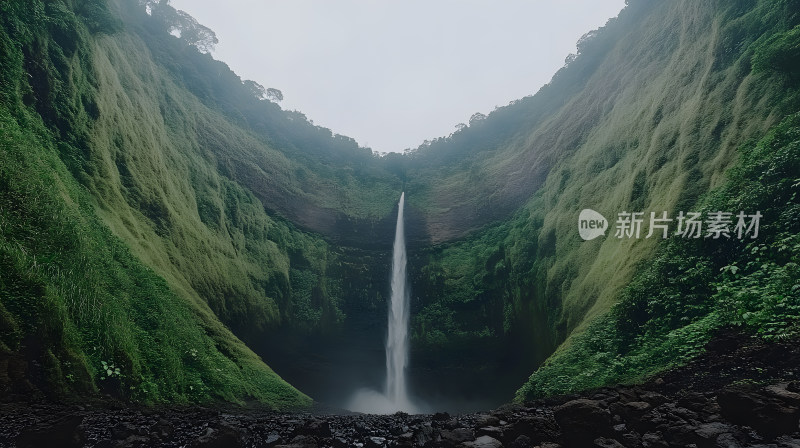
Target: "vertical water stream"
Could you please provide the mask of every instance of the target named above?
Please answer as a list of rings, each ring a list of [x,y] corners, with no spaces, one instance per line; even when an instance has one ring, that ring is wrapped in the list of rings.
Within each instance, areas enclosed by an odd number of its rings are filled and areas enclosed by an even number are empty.
[[[407,287],[406,268],[407,263],[404,230],[404,193],[402,193],[398,205],[398,213],[393,251],[391,287],[391,297],[388,314],[388,333],[385,347],[387,376],[386,394],[389,401],[395,403],[401,408],[407,408],[409,401],[406,386],[405,372],[408,359],[409,296]]]
[[[388,310],[387,337],[385,343],[386,369],[386,378],[385,391],[381,393],[370,389],[361,389],[355,392],[346,408],[353,411],[384,414],[397,412],[418,413],[420,409],[411,402],[406,383],[406,368],[408,363],[409,343],[408,331],[409,321],[409,293],[406,275],[407,262],[404,229],[404,193],[402,193],[398,205],[398,214],[393,249],[391,287],[391,295]]]

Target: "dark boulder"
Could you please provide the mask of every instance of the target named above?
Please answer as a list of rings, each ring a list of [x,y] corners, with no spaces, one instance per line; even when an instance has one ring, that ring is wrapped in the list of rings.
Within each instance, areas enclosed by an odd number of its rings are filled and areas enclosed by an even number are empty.
[[[602,408],[596,401],[585,399],[576,399],[555,407],[553,411],[555,419],[562,431],[564,438],[573,444],[582,444],[588,447],[596,437],[611,435],[613,431],[611,415],[608,410]]]
[[[418,446],[424,446],[430,442],[433,441],[436,435],[434,430],[430,424],[423,424],[414,434],[414,439]]]
[[[722,416],[730,422],[751,427],[766,437],[771,438],[797,431],[800,420],[800,409],[796,406],[792,405],[781,399],[766,395],[760,391],[739,387],[730,387],[719,392],[717,399]]]
[[[331,437],[332,433],[328,421],[319,419],[312,419],[308,421],[300,428],[299,427],[298,434],[303,435],[307,435],[324,438]]]
[[[554,420],[543,416],[533,415],[535,416],[524,416],[520,418],[510,426],[510,428],[504,431],[501,439],[505,444],[509,444],[515,440],[520,436],[526,436],[530,438],[535,445],[547,440],[553,440],[557,439],[560,432]]]
[[[386,447],[386,443],[387,443],[386,439],[382,437],[368,437],[365,441],[365,446],[368,448],[382,448]]]
[[[438,412],[434,414],[433,413],[432,420],[435,421],[448,421],[450,418],[450,414],[446,412]]]
[[[34,425],[23,429],[16,438],[15,442],[17,447],[22,448],[34,448],[50,446],[57,446],[66,448],[83,446],[86,440],[85,434],[83,430],[80,426],[83,420],[82,416],[66,416],[51,422]]]
[[[534,446],[533,442],[531,438],[525,435],[521,435],[515,439],[511,444],[511,448],[531,448]]]
[[[594,440],[594,447],[603,448],[626,448],[619,441],[609,438],[601,437]]]
[[[476,440],[469,442],[464,442],[461,446],[469,448],[501,448],[504,446],[500,441],[489,436],[479,436]]]
[[[299,435],[292,439],[290,443],[285,445],[276,445],[276,448],[318,448],[317,441],[312,437],[303,435]]]
[[[652,408],[652,404],[642,401],[630,401],[632,402],[616,403],[612,403],[609,408],[612,413],[620,416],[624,421],[637,421]]]
[[[477,426],[481,427],[494,426],[498,426],[500,423],[500,419],[496,416],[489,414],[484,414],[477,417]]]
[[[193,448],[233,448],[245,446],[246,433],[243,429],[226,424],[220,424],[213,428],[209,427],[204,434],[193,441],[190,445]]]
[[[460,443],[475,440],[475,432],[471,429],[465,428],[456,428],[452,430],[445,430],[441,431],[441,438],[444,440],[455,443]]]

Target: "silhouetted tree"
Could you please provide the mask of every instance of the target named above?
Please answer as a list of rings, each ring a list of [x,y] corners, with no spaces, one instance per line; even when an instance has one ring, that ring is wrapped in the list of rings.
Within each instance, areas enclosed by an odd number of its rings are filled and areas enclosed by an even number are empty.
[[[482,113],[478,112],[476,112],[470,117],[469,122],[470,125],[473,125],[486,119],[486,115]]]
[[[176,9],[169,5],[169,0],[145,0],[139,2],[143,5],[150,11],[152,16],[161,22],[167,32],[174,35],[178,35],[180,39],[187,44],[195,47],[199,51],[203,53],[207,53],[211,51],[218,42],[216,35],[211,29],[199,23],[190,15],[184,11]]]
[[[274,102],[278,102],[283,101],[284,97],[281,91],[275,88],[268,88],[266,91],[266,98]]]
[[[266,89],[260,84],[254,81],[250,80],[246,80],[242,82],[246,88],[253,94],[253,96],[260,100],[266,99]]]

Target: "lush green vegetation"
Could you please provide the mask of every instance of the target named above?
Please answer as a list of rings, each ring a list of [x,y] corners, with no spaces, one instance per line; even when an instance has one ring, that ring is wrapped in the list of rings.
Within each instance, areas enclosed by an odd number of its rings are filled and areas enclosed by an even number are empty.
[[[726,240],[671,238],[662,245],[657,256],[645,265],[623,292],[620,302],[607,314],[598,319],[534,373],[516,395],[519,400],[546,395],[572,392],[615,383],[640,381],[672,366],[682,364],[700,352],[715,330],[725,327],[741,327],[746,331],[767,339],[783,339],[800,334],[800,160],[800,115],[793,115],[777,126],[761,141],[743,146],[738,164],[731,171],[725,184],[704,197],[698,209],[706,213],[717,211],[742,211],[763,213],[758,237]]]
[[[379,157],[353,140],[312,124],[301,113],[280,110],[279,95],[240,77],[205,52],[216,40],[213,32],[165,3],[151,3],[151,15],[138,0],[0,2],[0,268],[0,356],[13,361],[0,375],[0,386],[33,380],[38,388],[60,394],[98,390],[141,401],[260,400],[281,407],[307,404],[309,399],[283,382],[237,338],[254,347],[282,344],[274,335],[313,341],[335,335],[356,321],[365,328],[351,337],[381,338],[375,322],[382,319],[394,210],[401,188],[408,195],[413,301],[413,345],[418,352],[464,352],[504,346],[523,354],[525,370],[567,341],[519,392],[519,398],[576,390],[610,382],[635,380],[696,354],[710,333],[722,325],[740,325],[769,338],[790,334],[798,305],[785,297],[797,293],[797,243],[796,116],[776,125],[797,110],[798,2],[794,0],[716,3],[635,1],[604,27],[587,34],[552,81],[537,93],[472,120],[468,126],[405,154]],[[577,212],[589,207],[611,216],[620,211],[687,210],[693,208],[763,211],[763,235],[749,244],[604,238],[582,243],[575,232]]]
[[[663,263],[675,242],[663,246],[653,239],[616,239],[612,234],[591,242],[582,242],[575,231],[579,210],[590,207],[613,219],[619,211],[688,211],[703,206],[698,202],[708,190],[725,182],[729,168],[740,156],[736,149],[750,139],[762,137],[777,120],[798,110],[796,82],[792,66],[769,61],[790,60],[798,12],[794,2],[739,2],[701,8],[696,4],[648,2],[587,37],[589,46],[605,55],[603,60],[584,65],[579,54],[550,84],[575,93],[567,104],[556,109],[556,118],[528,130],[530,137],[484,153],[466,152],[462,163],[439,169],[436,184],[423,187],[410,181],[409,191],[419,187],[416,205],[429,208],[434,221],[439,206],[443,216],[471,219],[510,197],[499,179],[512,178],[519,167],[534,164],[517,160],[555,147],[551,168],[538,191],[527,199],[527,204],[508,218],[456,241],[419,251],[414,289],[421,292],[413,317],[415,344],[433,346],[466,346],[497,338],[528,337],[528,343],[547,353],[566,340],[551,362],[520,393],[521,397],[576,390],[625,379],[621,374],[640,375],[666,368],[665,360],[687,359],[704,341],[712,327],[711,316],[701,322],[705,332],[668,340],[671,348],[650,344],[645,354],[664,356],[657,359],[640,354],[626,358],[624,367],[607,368],[616,352],[610,348],[594,350],[588,340],[607,341],[611,307],[630,294],[646,265]],[[455,152],[457,135],[433,144],[412,157],[432,157],[435,145],[449,145]],[[509,107],[518,110],[546,100],[545,90]],[[673,306],[688,312],[698,306],[690,298],[672,299]],[[709,274],[693,281],[712,291],[717,278]],[[467,202],[466,211],[437,198]],[[489,125],[500,116],[500,110],[475,126]],[[494,184],[484,192],[471,191],[486,182]],[[715,246],[707,245],[697,251],[713,253]],[[652,318],[672,311],[653,309]],[[677,357],[675,350],[686,349],[686,357]],[[778,322],[785,316],[773,315],[768,318]],[[751,248],[728,247],[733,252]],[[578,87],[567,81],[581,79]],[[415,175],[410,161],[408,175]],[[461,223],[442,220],[454,227]]]
[[[0,382],[5,390],[24,391],[30,386],[57,396],[97,391],[146,402],[227,400],[234,401],[256,400],[281,408],[309,405],[310,399],[283,381],[219,321],[205,302],[181,289],[181,282],[169,282],[141,262],[97,215],[96,198],[88,194],[107,173],[91,156],[109,148],[99,146],[99,114],[108,112],[103,103],[104,75],[93,44],[120,26],[104,8],[104,2],[83,2],[81,7],[59,2],[3,2],[0,38],[3,61],[0,113],[0,255],[3,275],[0,279],[0,349],[5,360]],[[138,223],[148,222],[154,230],[166,233],[176,230],[169,223],[169,210],[149,192],[136,188],[130,168],[115,178],[127,182],[127,199],[137,203]],[[269,232],[264,223],[248,223],[246,213],[257,201],[242,190],[226,185],[227,205],[235,209],[227,218],[243,220],[230,234],[243,246],[253,247],[245,233]],[[231,320],[237,313],[266,313],[278,307],[262,294],[248,302],[246,293],[238,294],[236,301],[206,293],[209,306]],[[287,247],[307,250],[295,244],[311,244],[309,259],[318,260],[321,242],[294,243],[291,226],[282,222],[271,230]],[[213,270],[205,277],[207,289],[216,286]],[[262,252],[264,244],[253,251],[263,261],[271,254]],[[289,289],[288,263],[284,264],[283,284]],[[88,20],[72,13],[90,11]],[[253,283],[264,282],[263,276],[255,276]]]
[[[367,269],[357,261],[340,259],[340,251],[318,236],[304,232],[280,215],[284,205],[305,210],[318,204],[345,215],[370,219],[390,213],[399,193],[398,181],[390,175],[376,181],[363,173],[371,167],[338,168],[334,160],[297,154],[304,146],[273,148],[292,136],[260,130],[247,120],[258,117],[270,124],[302,119],[292,132],[309,134],[304,145],[340,156],[349,152],[335,148],[336,141],[349,148],[354,142],[313,126],[298,114],[282,112],[276,105],[258,98],[227,67],[166,33],[158,17],[148,18],[139,2],[61,2],[39,3],[3,2],[0,32],[1,82],[0,103],[4,117],[4,192],[11,204],[0,211],[6,224],[1,240],[10,252],[8,264],[21,272],[30,264],[59,275],[36,281],[51,291],[47,297],[64,312],[52,314],[51,325],[60,322],[75,329],[36,340],[32,333],[45,311],[26,307],[45,295],[21,291],[21,277],[4,277],[0,294],[4,329],[9,328],[3,354],[34,366],[46,354],[31,345],[60,350],[47,366],[54,373],[35,386],[56,385],[60,392],[72,390],[71,379],[82,378],[82,388],[148,401],[193,401],[215,398],[237,401],[253,398],[280,407],[308,404],[308,399],[277,378],[237,337],[257,346],[278,332],[308,334],[339,331],[345,319],[343,281]],[[121,302],[104,320],[84,320],[86,304],[72,297],[101,291],[90,303]],[[223,71],[227,76],[202,93],[176,70]],[[36,235],[54,235],[48,244],[80,245],[77,253],[22,244],[22,228]],[[135,314],[151,300],[159,303],[164,316],[177,315],[176,322],[152,323],[155,313]],[[33,212],[45,215],[69,213],[78,230],[32,218]],[[16,208],[40,197],[65,211],[37,208],[15,216]],[[38,376],[32,367],[15,373],[4,371],[0,376],[4,387],[16,381],[11,376]],[[363,290],[356,296],[370,301],[382,294]],[[363,158],[365,150],[355,147],[351,152]],[[155,358],[164,349],[163,361]]]
[[[751,65],[785,29],[792,29],[797,19],[790,4],[767,2],[700,7],[687,3],[643,2],[585,39],[581,54],[560,71],[551,84],[570,99],[555,109],[552,119],[521,132],[516,142],[486,153],[473,154],[469,160],[440,170],[429,187],[409,181],[409,202],[429,209],[429,221],[451,230],[471,231],[464,221],[488,219],[521,190],[541,184],[537,192],[525,198],[526,204],[509,217],[461,240],[430,249],[419,259],[415,287],[426,291],[415,318],[415,331],[421,342],[471,335],[475,338],[498,336],[531,322],[544,325],[557,342],[610,308],[639,267],[656,249],[655,239],[621,240],[606,238],[583,244],[575,231],[577,216],[582,208],[592,208],[608,216],[624,210],[689,210],[703,193],[720,182],[736,155],[736,148],[748,139],[762,135],[776,119],[796,110],[797,90],[787,88],[788,76],[783,72],[751,70]],[[509,108],[551,108],[549,88]],[[540,173],[524,170],[542,163],[553,167]],[[490,114],[480,126],[489,126],[503,114]],[[421,148],[419,157],[434,157],[432,148]],[[519,175],[512,191],[502,183]],[[598,61],[591,52],[600,52],[606,56]],[[550,151],[554,154],[537,158],[537,154]],[[456,145],[455,135],[447,144]],[[422,198],[412,193],[419,188]]]
[[[62,161],[48,132],[31,117],[24,131],[4,109],[0,113],[2,136],[0,159],[0,262],[3,274],[0,280],[0,350],[5,357],[18,358],[27,364],[28,378],[14,378],[14,372],[2,371],[8,389],[8,381],[42,380],[36,386],[56,396],[99,391],[144,402],[225,400],[238,401],[255,399],[279,407],[302,406],[310,401],[278,377],[257,356],[234,337],[212,314],[179,298],[158,275],[135,259],[127,248],[97,218],[84,191],[72,179]]]
[[[182,33],[179,39],[168,33],[175,27],[185,28],[185,20],[167,3],[147,2],[153,4],[152,15],[147,15],[140,2],[121,0],[116,3],[129,32],[137,38],[136,52],[145,54],[163,71],[159,75],[169,78],[173,89],[184,90],[225,120],[228,128],[233,124],[250,132],[250,141],[245,145],[215,133],[214,140],[225,139],[213,151],[232,156],[232,165],[243,159],[256,165],[269,175],[258,179],[259,184],[253,185],[253,180],[230,171],[228,175],[254,190],[268,188],[281,197],[263,198],[270,208],[281,211],[290,218],[295,218],[279,201],[302,201],[307,205],[339,211],[349,216],[367,219],[380,218],[390,213],[400,194],[401,181],[382,167],[380,158],[368,148],[360,147],[352,138],[333,133],[329,129],[313,125],[302,112],[282,110],[275,102],[267,100],[256,83],[239,78],[224,62],[215,60],[208,54],[197,50],[208,45],[195,33]],[[206,41],[210,31],[195,23],[188,26],[202,30]],[[254,158],[253,148],[259,157]]]

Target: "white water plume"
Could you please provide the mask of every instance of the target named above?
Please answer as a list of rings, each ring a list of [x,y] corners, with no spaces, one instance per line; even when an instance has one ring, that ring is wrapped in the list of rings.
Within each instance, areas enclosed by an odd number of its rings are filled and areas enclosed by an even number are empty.
[[[385,346],[387,375],[386,380],[386,389],[384,394],[366,389],[359,390],[352,399],[349,409],[360,412],[377,413],[390,413],[400,411],[411,413],[418,411],[409,398],[406,381],[406,369],[408,362],[409,340],[408,335],[409,313],[409,293],[407,285],[406,272],[407,262],[404,229],[404,193],[402,193],[398,205],[398,213],[393,251],[391,287],[391,296],[388,313],[388,332]]]

